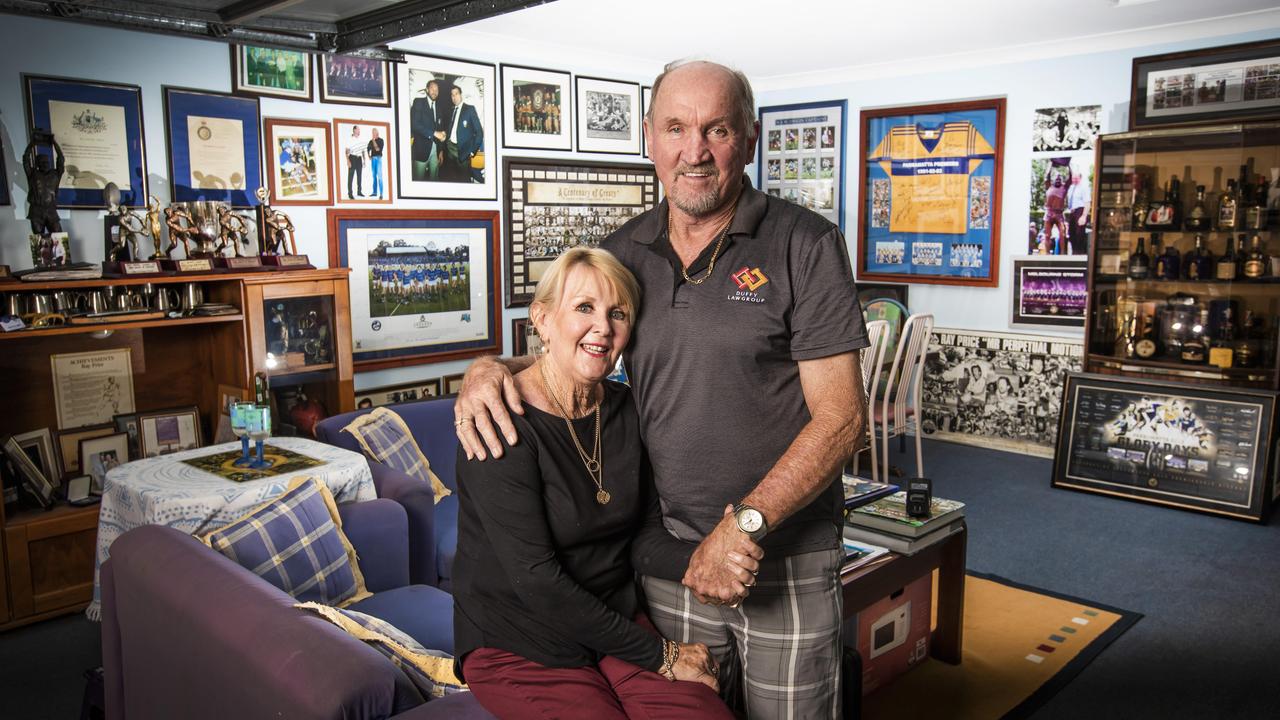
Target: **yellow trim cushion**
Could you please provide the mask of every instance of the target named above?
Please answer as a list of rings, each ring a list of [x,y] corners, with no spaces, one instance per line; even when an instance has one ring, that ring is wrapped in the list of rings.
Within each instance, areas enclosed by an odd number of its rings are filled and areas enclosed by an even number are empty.
[[[369,413],[356,418],[342,430],[352,434],[368,457],[430,484],[434,494],[434,502],[438,503],[452,492],[431,469],[429,461],[421,450],[404,420],[395,411],[379,406]]]

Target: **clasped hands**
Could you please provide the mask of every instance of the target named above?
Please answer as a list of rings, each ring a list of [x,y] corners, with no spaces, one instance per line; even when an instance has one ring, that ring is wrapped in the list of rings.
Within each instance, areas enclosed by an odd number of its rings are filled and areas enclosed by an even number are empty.
[[[756,584],[760,563],[764,554],[761,548],[737,527],[732,505],[727,505],[721,520],[700,544],[691,557],[682,584],[689,588],[697,599],[704,604],[738,606]]]

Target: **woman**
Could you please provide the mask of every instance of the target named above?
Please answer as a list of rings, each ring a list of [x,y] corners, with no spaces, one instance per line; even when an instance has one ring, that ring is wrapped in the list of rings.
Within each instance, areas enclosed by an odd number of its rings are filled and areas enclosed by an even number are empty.
[[[641,439],[636,408],[625,386],[605,381],[627,344],[640,293],[635,278],[611,255],[599,249],[579,248],[568,251],[552,263],[536,289],[529,313],[545,348],[536,363],[513,378],[527,411],[513,418],[520,438],[501,458],[468,462],[460,449],[457,472],[460,502],[457,556],[454,563],[455,637],[458,671],[482,705],[501,718],[555,717],[606,720],[629,718],[732,718],[717,696],[716,667],[705,645],[676,643],[659,637],[641,611],[631,558],[644,572],[680,579],[693,547],[670,536],[663,527]],[[744,585],[752,585],[760,549],[743,544],[755,557],[731,552],[728,561]]]

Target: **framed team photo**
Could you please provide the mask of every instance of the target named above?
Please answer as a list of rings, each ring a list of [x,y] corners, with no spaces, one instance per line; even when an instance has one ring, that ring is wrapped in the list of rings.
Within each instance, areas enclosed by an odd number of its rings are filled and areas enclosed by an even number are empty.
[[[391,107],[391,73],[386,61],[347,55],[326,55],[321,55],[321,73],[319,77],[320,99],[321,103],[387,107]]]
[[[503,103],[503,146],[510,148],[558,150],[572,151],[573,96],[570,73],[504,64],[501,68]]]
[[[392,204],[390,180],[393,176],[391,167],[394,155],[391,140],[391,129],[389,123],[369,120],[335,118],[332,123],[336,147],[334,154],[334,176],[336,180],[336,197],[339,204],[355,203],[368,204]]]
[[[582,152],[640,155],[641,151],[642,120],[640,84],[598,78],[577,76],[575,86],[577,149]]]
[[[1280,38],[1262,41],[1141,57],[1133,59],[1129,128],[1133,130],[1176,125],[1236,122],[1264,116],[1274,116],[1280,109]]]
[[[846,134],[847,100],[832,101],[763,107],[759,111],[761,139],[758,143],[757,166],[758,170],[757,185],[762,191],[790,200],[822,215],[844,230],[845,162],[844,139]],[[794,142],[784,143],[784,136],[790,136]]]
[[[473,357],[503,351],[499,304],[500,290],[498,267],[499,232],[497,211],[344,209],[328,209],[330,267],[350,267],[350,302],[354,366],[361,371]]]
[[[568,249],[581,246],[597,248],[601,241],[632,218],[656,206],[658,199],[658,181],[653,166],[549,159],[507,158],[504,163],[504,178],[507,239],[505,245],[506,307],[523,307],[531,302],[536,285],[552,262]]]
[[[1012,314],[1011,325],[1020,326],[1085,327],[1085,314],[1087,295],[1087,260],[1083,258],[1032,256],[1014,256],[1013,260]]]
[[[265,118],[263,122],[270,204],[275,205],[331,205],[333,201],[332,177],[330,173],[331,141],[329,123],[320,121],[274,118]]]
[[[313,86],[312,79],[313,63],[311,55],[304,51],[286,50],[248,45],[231,45],[231,52],[233,93],[238,94],[296,100],[311,102],[313,98]]]
[[[396,149],[399,196],[403,198],[497,200],[496,175],[489,166],[491,155],[486,149],[494,144],[493,136],[497,114],[496,68],[493,64],[406,53],[405,61],[396,68]]]
[[[865,110],[861,112],[859,176],[861,186],[857,251],[857,274],[860,280],[995,287],[998,283],[999,241],[1005,98],[974,101]],[[783,178],[789,173],[784,163],[793,145],[799,154],[813,142],[823,144],[822,134],[811,140],[802,129],[783,128],[779,138],[784,156]]]

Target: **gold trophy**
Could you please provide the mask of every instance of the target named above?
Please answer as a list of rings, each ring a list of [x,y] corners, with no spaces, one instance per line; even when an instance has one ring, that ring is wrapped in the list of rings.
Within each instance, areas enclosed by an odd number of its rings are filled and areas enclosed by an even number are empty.
[[[251,221],[241,214],[234,212],[228,205],[220,205],[219,210],[219,222],[222,253],[213,260],[217,266],[238,269],[261,268],[262,264],[258,256],[249,254],[241,249],[242,244],[247,247],[249,243]],[[225,251],[228,247],[231,251],[231,257],[225,256]]]
[[[266,188],[259,188],[256,195],[260,203],[257,210],[260,256],[263,264],[283,269],[312,269],[307,256],[297,254],[294,225],[288,215],[271,207],[267,202],[268,194]]]

